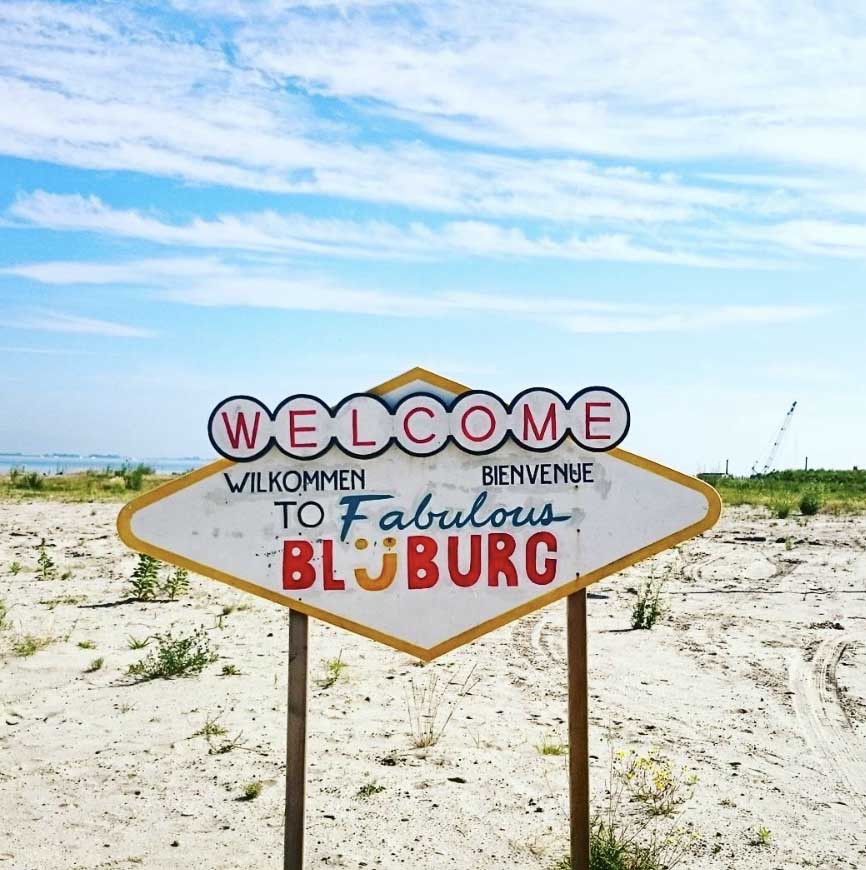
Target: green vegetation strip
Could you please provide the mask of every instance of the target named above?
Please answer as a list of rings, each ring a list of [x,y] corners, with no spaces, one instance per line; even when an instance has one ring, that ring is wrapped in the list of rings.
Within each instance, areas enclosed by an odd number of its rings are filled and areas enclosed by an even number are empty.
[[[810,515],[818,512],[836,514],[866,512],[866,470],[818,470],[779,471],[760,476],[738,478],[715,474],[698,475],[717,489],[726,505],[753,505],[766,507],[781,519],[796,513]]]

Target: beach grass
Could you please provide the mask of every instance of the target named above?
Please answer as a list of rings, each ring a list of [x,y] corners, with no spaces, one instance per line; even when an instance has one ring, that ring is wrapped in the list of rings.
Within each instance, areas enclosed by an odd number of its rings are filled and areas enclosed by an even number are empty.
[[[36,499],[78,503],[93,502],[127,501],[133,497],[156,487],[178,476],[177,474],[157,474],[146,466],[141,465],[132,467],[127,466],[53,475],[42,475],[35,472],[25,473],[13,470],[10,474],[0,475],[0,499],[8,501],[31,501]]]

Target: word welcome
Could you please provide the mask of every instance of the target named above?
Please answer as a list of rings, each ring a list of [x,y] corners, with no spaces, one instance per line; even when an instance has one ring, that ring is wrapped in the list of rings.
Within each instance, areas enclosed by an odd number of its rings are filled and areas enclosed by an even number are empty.
[[[509,438],[528,450],[543,452],[553,450],[569,437],[586,451],[608,451],[623,441],[630,426],[630,412],[624,399],[611,388],[596,386],[583,389],[568,400],[547,388],[532,388],[519,393],[509,404],[488,391],[469,391],[449,402],[429,393],[415,393],[405,397],[393,409],[375,394],[351,394],[332,408],[314,396],[304,394],[287,397],[272,412],[257,398],[239,395],[223,400],[212,412],[207,426],[211,443],[219,454],[234,461],[253,461],[274,446],[296,460],[320,457],[334,444],[351,457],[364,458],[380,455],[394,443],[411,456],[430,456],[452,443],[471,454],[487,454],[496,450]]]

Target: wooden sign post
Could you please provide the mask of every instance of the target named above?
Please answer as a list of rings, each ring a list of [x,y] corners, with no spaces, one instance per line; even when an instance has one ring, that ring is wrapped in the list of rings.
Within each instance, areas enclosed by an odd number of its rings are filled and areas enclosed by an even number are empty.
[[[548,388],[527,388],[509,402],[420,369],[413,369],[365,393],[350,395],[333,407],[306,392],[289,396],[272,409],[251,396],[234,396],[219,403],[208,420],[208,436],[221,459],[135,499],[120,511],[117,530],[131,548],[290,607],[284,870],[303,870],[308,620],[309,615],[429,661],[530,612],[563,598],[567,599],[571,839],[573,870],[588,869],[590,835],[588,741],[586,586],[701,532],[715,524],[721,509],[718,494],[705,483],[618,448],[631,426],[626,400],[608,387],[586,386],[567,399]]]

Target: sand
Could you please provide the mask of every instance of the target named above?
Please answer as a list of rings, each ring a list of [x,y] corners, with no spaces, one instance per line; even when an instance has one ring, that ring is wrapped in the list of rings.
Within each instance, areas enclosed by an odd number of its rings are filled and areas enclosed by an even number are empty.
[[[136,562],[113,531],[118,504],[0,503],[0,597],[7,603],[10,627],[0,633],[0,867],[42,870],[81,868],[281,868],[287,635],[288,611],[205,578],[192,577],[190,596],[178,602],[128,602],[125,584]],[[866,517],[773,520],[760,510],[728,509],[714,532],[593,586],[589,606],[593,803],[603,805],[611,749],[656,750],[696,774],[698,781],[678,823],[691,826],[695,840],[681,866],[691,868],[863,868],[866,858]],[[511,624],[423,668],[404,654],[311,621],[307,823],[308,868],[550,868],[567,850],[567,757],[541,755],[538,744],[565,740],[564,603],[560,603]],[[142,638],[171,628],[205,627],[220,659],[197,677],[135,684],[124,671],[149,650],[129,650],[128,636]],[[461,678],[474,666],[478,684],[460,703],[437,745],[413,749],[405,704],[411,681],[420,687],[434,673]],[[652,631],[628,631],[635,590],[650,573],[669,569],[666,616]],[[36,547],[43,536],[65,580],[36,580]],[[243,744],[227,752],[209,752],[227,741],[193,736],[211,716]],[[13,655],[12,644],[26,633],[55,640],[29,658]],[[325,688],[326,661],[340,657],[347,666],[336,683]],[[264,783],[256,800],[238,801],[247,782]],[[768,846],[752,845],[760,826],[772,832]],[[84,672],[96,657],[105,658],[101,670]],[[241,675],[220,676],[225,664],[235,665]],[[222,606],[245,605],[221,619]],[[8,569],[14,560],[25,567],[16,577]],[[64,596],[72,603],[42,604]]]

